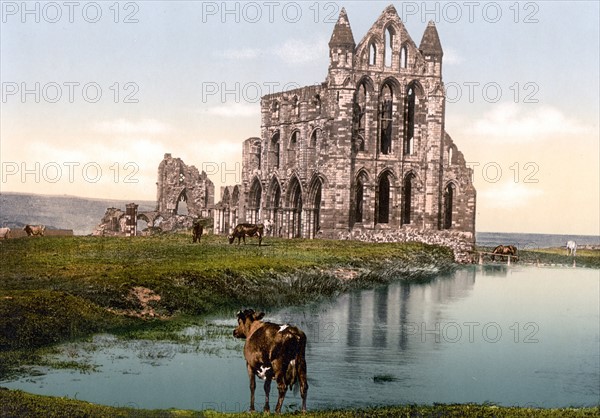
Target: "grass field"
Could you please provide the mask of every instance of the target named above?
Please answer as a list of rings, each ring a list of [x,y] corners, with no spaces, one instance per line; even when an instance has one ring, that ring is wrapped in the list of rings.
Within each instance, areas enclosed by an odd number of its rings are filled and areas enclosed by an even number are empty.
[[[0,377],[7,374],[18,364],[32,360],[32,350],[99,332],[148,327],[148,322],[160,323],[186,315],[202,315],[226,310],[233,312],[243,306],[250,306],[260,309],[302,304],[328,298],[353,288],[370,286],[399,278],[415,280],[434,276],[439,271],[453,269],[452,254],[448,249],[420,244],[372,244],[344,241],[267,239],[265,245],[259,247],[252,238],[247,245],[228,245],[224,237],[204,236],[201,244],[192,244],[188,235],[131,238],[65,237],[23,238],[3,241],[0,247],[2,266],[0,282]]]

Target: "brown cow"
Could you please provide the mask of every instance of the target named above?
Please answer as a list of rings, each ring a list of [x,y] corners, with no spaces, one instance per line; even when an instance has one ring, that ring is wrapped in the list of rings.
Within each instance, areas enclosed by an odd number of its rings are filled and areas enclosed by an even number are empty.
[[[232,244],[237,237],[239,246],[241,238],[242,239],[246,245],[245,238],[246,236],[251,237],[258,236],[258,244],[260,247],[264,231],[264,224],[255,224],[243,223],[237,225],[232,232],[228,237],[229,243]]]
[[[203,225],[199,222],[194,222],[192,229],[192,233],[193,243],[200,242],[201,237],[203,233]]]
[[[517,249],[515,246],[511,245],[503,246],[505,245],[497,245],[492,252],[491,260],[494,261],[496,255],[501,256],[513,256],[513,257],[517,256]]]
[[[306,412],[306,400],[308,387],[305,357],[306,337],[303,331],[293,326],[263,322],[264,312],[256,313],[252,308],[237,313],[238,326],[233,332],[233,337],[246,339],[244,351],[250,383],[250,411],[254,411],[255,389],[256,385],[255,376],[258,375],[261,379],[265,380],[264,387],[266,399],[264,408],[264,412],[270,412],[269,397],[271,382],[274,378],[277,383],[279,396],[276,407],[276,413],[280,413],[287,389],[292,387],[297,380],[299,382],[302,401],[302,411]]]
[[[43,225],[26,225],[23,229],[27,234],[29,236],[44,236],[44,234],[46,227]]]

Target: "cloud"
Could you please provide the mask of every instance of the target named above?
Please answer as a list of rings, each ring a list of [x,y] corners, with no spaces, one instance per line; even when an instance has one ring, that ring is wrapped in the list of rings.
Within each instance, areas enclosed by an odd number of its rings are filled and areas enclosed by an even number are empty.
[[[534,199],[544,195],[544,191],[540,189],[534,184],[517,183],[510,181],[494,184],[478,193],[478,197],[487,203],[491,207],[495,209],[514,209],[526,206]]]
[[[244,49],[228,49],[218,52],[217,55],[222,58],[233,60],[249,60],[257,58],[261,55],[261,50],[254,48],[246,48]]]
[[[258,104],[233,103],[231,104],[225,104],[207,108],[208,109],[201,109],[200,112],[206,114],[213,116],[232,118],[243,117],[254,117],[260,114],[260,109]]]
[[[307,41],[299,39],[287,39],[284,43],[274,47],[270,50],[253,48],[233,49],[228,49],[215,53],[220,58],[237,61],[250,60],[254,60],[267,54],[276,56],[282,61],[287,64],[304,64],[320,60],[328,56],[327,40],[317,39]]]
[[[576,135],[588,133],[589,129],[576,120],[567,117],[558,109],[546,106],[532,108],[514,103],[503,103],[496,106],[492,111],[487,113],[480,119],[475,121],[467,130],[468,134],[509,142],[518,142],[543,140],[549,137],[564,136],[572,137]]]
[[[167,133],[173,130],[170,126],[158,120],[150,118],[145,118],[138,121],[133,121],[125,119],[118,119],[110,121],[105,121],[97,123],[94,127],[95,131],[103,134],[112,135],[157,135]]]
[[[280,46],[275,49],[275,54],[283,61],[288,64],[303,64],[320,60],[324,57],[328,56],[327,42],[320,39],[316,39],[311,41],[307,41],[298,39],[289,39]]]
[[[444,50],[443,63],[446,65],[457,65],[462,63],[463,61],[463,57],[459,55],[459,53],[454,49],[450,47],[445,47]]]

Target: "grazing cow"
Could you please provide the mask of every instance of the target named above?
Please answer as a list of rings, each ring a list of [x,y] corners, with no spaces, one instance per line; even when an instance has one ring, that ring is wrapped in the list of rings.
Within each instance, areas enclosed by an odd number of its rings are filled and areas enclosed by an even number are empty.
[[[511,245],[506,246],[502,245],[497,245],[492,252],[491,260],[494,261],[496,255],[501,256],[517,256],[517,249],[515,246]]]
[[[253,224],[243,223],[237,225],[232,232],[228,237],[229,243],[232,244],[237,237],[239,246],[241,238],[244,242],[246,245],[245,238],[246,236],[251,237],[258,236],[258,244],[260,247],[264,231],[264,224]]]
[[[264,386],[266,400],[263,412],[270,412],[269,397],[271,382],[274,378],[278,388],[278,400],[276,406],[276,413],[280,413],[287,389],[292,387],[297,380],[299,382],[302,401],[302,411],[306,412],[306,400],[308,387],[305,357],[306,337],[305,333],[296,327],[265,322],[261,320],[264,316],[264,312],[258,313],[251,309],[247,309],[237,313],[238,326],[233,332],[233,337],[245,339],[244,351],[250,383],[250,411],[254,411],[255,389],[256,385],[255,376],[257,375],[265,381]]]
[[[574,256],[576,256],[577,246],[576,242],[572,240],[569,240],[566,245],[567,251],[567,255]]]
[[[44,234],[46,227],[43,225],[26,225],[23,229],[27,234],[29,236],[44,236]]]
[[[4,227],[0,228],[0,239],[10,239],[11,229],[7,227]]]
[[[194,222],[192,229],[192,231],[193,243],[200,242],[201,237],[203,233],[203,225],[199,222]]]
[[[270,235],[273,229],[274,223],[274,221],[270,219],[268,219],[263,222],[264,227],[265,235]]]

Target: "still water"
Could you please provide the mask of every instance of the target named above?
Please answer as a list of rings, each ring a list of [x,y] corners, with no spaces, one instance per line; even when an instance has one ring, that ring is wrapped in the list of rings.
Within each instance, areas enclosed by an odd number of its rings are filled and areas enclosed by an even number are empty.
[[[308,407],[313,409],[412,403],[425,404],[440,403],[490,402],[501,405],[552,407],[600,405],[600,271],[589,269],[544,268],[492,265],[471,266],[424,284],[397,283],[372,290],[352,292],[327,303],[269,313],[267,317],[270,321],[294,323],[303,328],[308,335],[307,358],[309,380]],[[185,333],[202,337],[188,344],[140,341],[122,341],[110,336],[97,336],[93,342],[65,345],[62,360],[76,359],[96,366],[96,371],[84,373],[70,370],[44,370],[45,374],[28,376],[0,385],[36,393],[70,397],[102,404],[146,408],[214,409],[224,411],[239,411],[248,409],[248,382],[242,353],[243,341],[232,339],[231,332],[235,322],[233,318],[215,318],[209,327],[186,329]],[[287,395],[284,407],[298,409],[300,395]],[[262,407],[264,398],[260,380],[257,389],[257,406]]]

